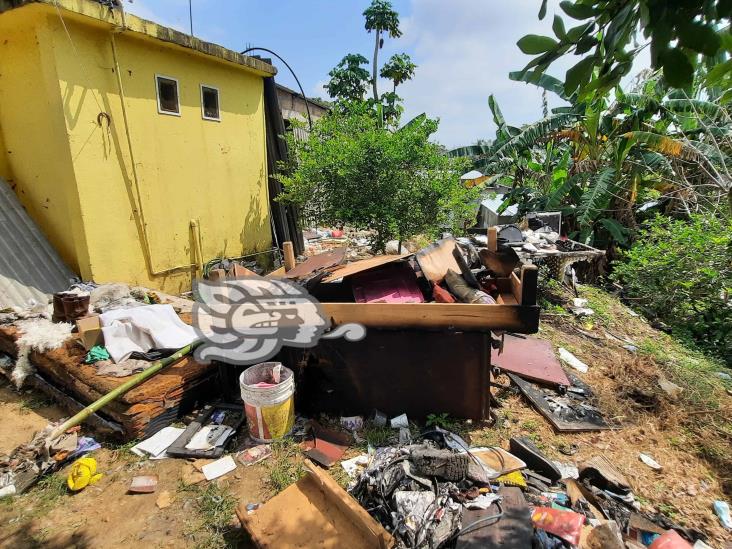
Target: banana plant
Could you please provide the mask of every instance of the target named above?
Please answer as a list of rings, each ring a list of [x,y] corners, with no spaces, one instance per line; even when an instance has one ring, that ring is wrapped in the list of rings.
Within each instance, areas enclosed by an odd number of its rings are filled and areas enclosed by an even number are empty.
[[[718,104],[704,99],[696,92],[669,91],[654,74],[632,92],[625,93],[619,86],[611,97],[606,94],[591,94],[579,102],[576,95],[566,95],[563,83],[549,75],[529,72],[511,74],[512,79],[535,85],[558,95],[571,105],[554,109],[551,115],[535,123],[518,128],[507,125],[493,95],[488,100],[497,127],[495,140],[489,145],[462,147],[449,152],[453,156],[469,156],[477,168],[487,175],[496,176],[513,187],[505,204],[518,203],[520,212],[532,209],[560,210],[564,212],[569,234],[588,243],[610,244],[613,240],[625,245],[636,226],[635,205],[649,197],[665,197],[671,207],[687,212],[706,206],[704,187],[714,187],[717,198],[725,193],[730,196],[731,120],[726,110]]]

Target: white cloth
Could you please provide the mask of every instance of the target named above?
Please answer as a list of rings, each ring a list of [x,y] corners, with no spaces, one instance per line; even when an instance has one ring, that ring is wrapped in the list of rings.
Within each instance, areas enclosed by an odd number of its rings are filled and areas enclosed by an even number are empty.
[[[127,309],[118,309],[109,311],[100,315],[105,346],[110,355],[115,362],[120,362],[128,358],[135,351],[145,353],[152,349],[167,348],[177,349],[192,343],[196,338],[195,330],[181,321],[170,304],[157,304]]]

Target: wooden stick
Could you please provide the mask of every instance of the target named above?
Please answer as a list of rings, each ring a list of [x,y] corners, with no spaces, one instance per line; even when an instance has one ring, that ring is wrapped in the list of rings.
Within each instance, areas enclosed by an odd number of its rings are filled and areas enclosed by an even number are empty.
[[[283,244],[284,262],[285,272],[289,271],[295,267],[296,263],[293,245],[291,241],[285,241]]]

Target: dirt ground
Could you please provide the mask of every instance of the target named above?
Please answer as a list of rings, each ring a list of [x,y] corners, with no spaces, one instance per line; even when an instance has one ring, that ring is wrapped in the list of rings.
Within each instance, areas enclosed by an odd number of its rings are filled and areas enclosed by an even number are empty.
[[[684,526],[697,528],[707,535],[711,546],[722,549],[732,541],[711,510],[714,499],[730,500],[732,484],[732,458],[730,454],[732,398],[716,376],[719,365],[689,351],[656,330],[615,300],[597,289],[583,288],[581,294],[589,299],[595,315],[589,319],[577,320],[562,307],[568,296],[560,292],[549,299],[538,336],[566,348],[590,366],[589,372],[581,377],[597,392],[599,408],[618,428],[598,433],[556,435],[544,418],[527,405],[519,395],[494,391],[501,406],[496,409],[498,421],[492,426],[446,419],[450,426],[465,435],[473,445],[499,445],[507,448],[510,436],[527,435],[554,460],[576,464],[598,453],[607,457],[627,476],[645,511],[661,512]],[[22,496],[0,500],[0,547],[34,547],[251,547],[232,512],[237,503],[263,502],[301,475],[301,458],[295,446],[283,446],[272,459],[248,468],[242,466],[216,482],[187,485],[196,474],[193,464],[182,460],[147,461],[131,454],[127,448],[105,443],[103,449],[93,453],[103,477],[100,482],[72,495],[65,488],[66,467]],[[6,452],[64,413],[35,392],[18,393],[4,381],[0,381],[0,452]],[[135,495],[126,493],[132,476],[156,473],[160,479],[155,493]],[[657,384],[660,374],[684,388],[679,397],[669,397]],[[638,452],[650,453],[664,468],[658,473],[639,461]],[[578,453],[568,458],[558,448],[576,443]],[[336,466],[330,471],[341,484],[347,479]],[[350,449],[346,457],[358,454],[363,446]],[[169,496],[170,506],[157,505]],[[630,342],[636,350],[622,348]]]

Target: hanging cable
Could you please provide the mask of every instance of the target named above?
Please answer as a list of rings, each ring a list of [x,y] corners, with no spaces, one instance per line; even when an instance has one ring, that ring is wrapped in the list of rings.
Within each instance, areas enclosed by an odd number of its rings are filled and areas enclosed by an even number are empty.
[[[252,51],[264,51],[274,56],[282,62],[290,72],[294,78],[298,86],[305,103],[310,132],[313,128],[313,125],[309,105],[309,100],[305,94],[302,86],[297,76],[294,71],[290,66],[283,58],[273,51],[269,49],[260,47],[250,47],[239,53],[245,55]]]

